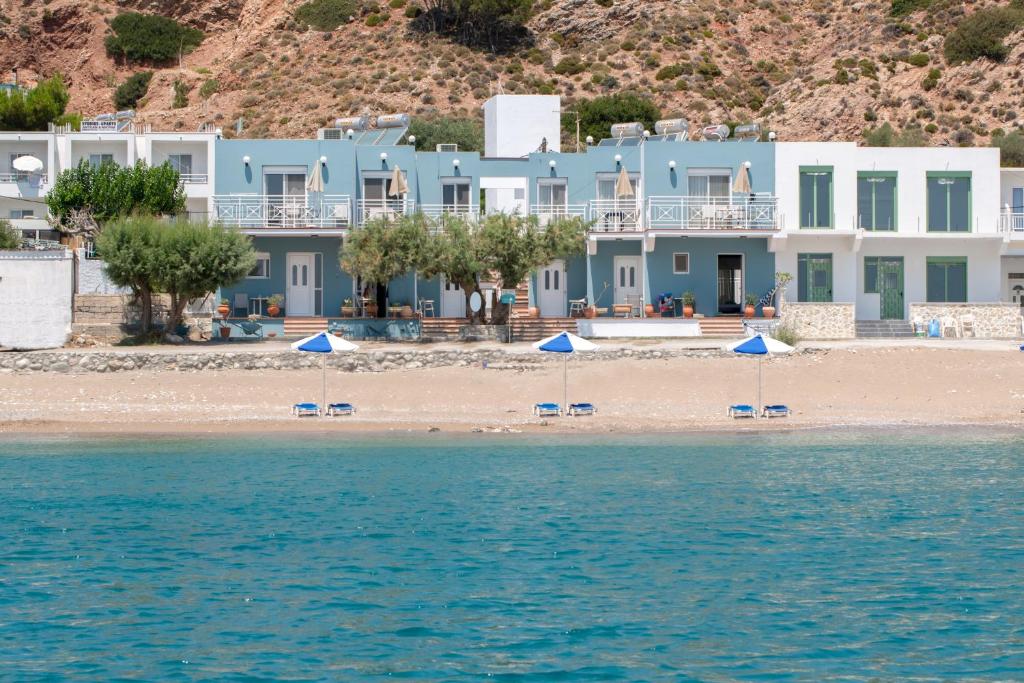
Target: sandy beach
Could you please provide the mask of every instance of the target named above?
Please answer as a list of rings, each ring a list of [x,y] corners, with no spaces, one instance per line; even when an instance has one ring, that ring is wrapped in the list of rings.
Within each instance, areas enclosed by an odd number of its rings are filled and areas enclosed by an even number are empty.
[[[320,401],[320,370],[129,371],[112,374],[6,373],[0,376],[0,433],[198,433],[447,431],[452,432],[671,432],[887,425],[1018,424],[1024,417],[1024,355],[1010,342],[960,347],[916,345],[895,346],[844,344],[764,361],[765,403],[786,402],[795,413],[789,418],[736,421],[725,416],[728,404],[756,402],[757,362],[749,358],[708,356],[659,359],[572,360],[569,364],[569,399],[592,401],[600,409],[595,417],[542,419],[532,416],[531,407],[537,401],[562,401],[562,363],[547,363],[531,368],[442,367],[369,373],[327,372],[328,401],[350,401],[359,408],[355,416],[324,419],[290,417],[289,406],[298,401]]]

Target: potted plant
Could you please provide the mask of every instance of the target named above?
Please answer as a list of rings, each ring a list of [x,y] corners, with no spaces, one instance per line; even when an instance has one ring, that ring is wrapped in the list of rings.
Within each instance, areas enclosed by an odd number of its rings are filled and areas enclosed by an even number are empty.
[[[751,294],[747,294],[745,299],[744,318],[752,318],[755,316],[757,299],[755,295]]]
[[[340,311],[342,317],[355,317],[355,313],[356,311],[353,300],[350,298],[344,298]]]
[[[592,319],[596,317],[597,313],[597,309],[595,305],[590,305],[585,307],[583,312],[584,318],[588,319]]]
[[[774,306],[770,305],[762,305],[762,313],[764,318],[770,319],[774,318],[776,310]]]
[[[402,318],[410,319],[414,317],[413,307],[408,303],[403,302],[401,305],[400,316]]]
[[[366,303],[365,308],[365,314],[367,317],[376,318],[378,314],[378,305],[376,301],[371,301]]]
[[[221,339],[226,340],[230,338],[231,332],[231,326],[223,323],[219,327],[219,332]]]
[[[284,296],[280,294],[274,294],[267,299],[267,312],[270,317],[277,317],[280,313],[280,308],[284,301]]]
[[[655,312],[654,309],[654,305],[650,303],[644,305],[645,317],[654,317]]]
[[[691,291],[687,291],[682,294],[683,314],[685,318],[692,318],[694,314],[695,302],[695,294]]]
[[[226,318],[230,315],[231,311],[230,301],[224,297],[220,302],[217,311],[221,318]]]

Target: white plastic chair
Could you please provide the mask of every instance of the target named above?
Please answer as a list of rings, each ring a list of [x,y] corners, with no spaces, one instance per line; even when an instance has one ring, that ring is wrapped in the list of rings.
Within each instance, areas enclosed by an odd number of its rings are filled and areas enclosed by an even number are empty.
[[[946,316],[941,319],[941,331],[944,338],[948,336],[955,338],[961,337],[958,321],[953,316]],[[952,335],[947,335],[947,331],[951,331]]]
[[[965,314],[960,316],[959,323],[959,331],[961,337],[966,337],[969,332],[972,338],[976,337],[975,320],[973,314]]]

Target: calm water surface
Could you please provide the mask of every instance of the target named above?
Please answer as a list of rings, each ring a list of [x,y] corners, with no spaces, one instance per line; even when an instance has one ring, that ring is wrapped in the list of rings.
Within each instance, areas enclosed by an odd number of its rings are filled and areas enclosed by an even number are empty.
[[[772,680],[1024,680],[1024,436],[879,432],[855,437],[832,434],[625,439],[617,443],[549,440],[454,440],[443,437],[346,444],[337,439],[264,438],[133,441],[0,441],[0,674],[4,680],[375,680],[386,677],[427,680],[592,681]]]

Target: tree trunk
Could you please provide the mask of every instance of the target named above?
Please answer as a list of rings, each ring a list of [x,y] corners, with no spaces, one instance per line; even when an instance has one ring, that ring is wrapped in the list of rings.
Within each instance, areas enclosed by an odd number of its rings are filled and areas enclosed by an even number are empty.
[[[177,329],[183,319],[183,312],[188,302],[187,298],[181,297],[177,294],[171,293],[171,304],[164,330],[164,335],[177,334]]]
[[[147,287],[140,287],[136,292],[136,296],[139,301],[141,310],[141,318],[140,322],[142,334],[146,335],[150,334],[152,322],[152,293]]]
[[[387,303],[388,289],[386,285],[377,284],[376,287],[376,294],[375,298],[377,305],[378,314],[377,317],[380,318],[387,317],[388,312],[387,309]]]

